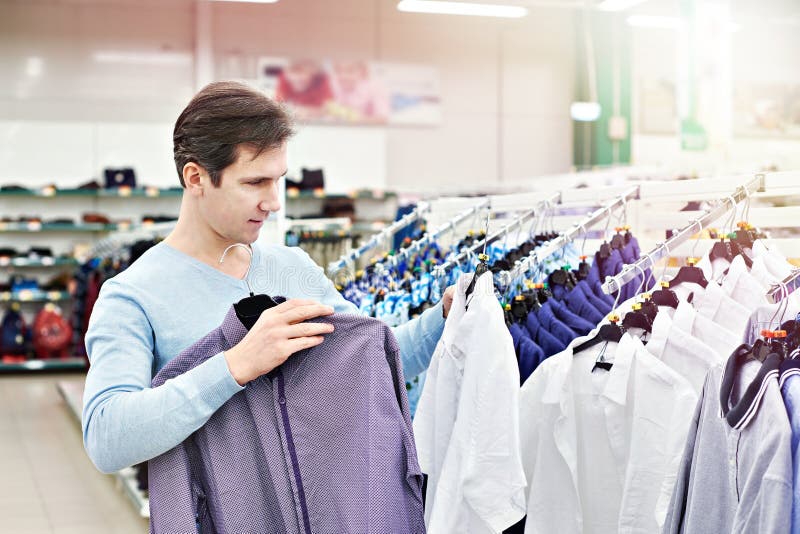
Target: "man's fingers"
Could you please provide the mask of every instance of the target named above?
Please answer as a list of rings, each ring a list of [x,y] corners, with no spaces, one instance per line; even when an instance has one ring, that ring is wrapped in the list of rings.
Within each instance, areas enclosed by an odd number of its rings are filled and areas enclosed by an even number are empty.
[[[300,351],[316,346],[320,344],[324,341],[324,337],[320,336],[314,336],[310,337],[301,337],[289,340],[288,345],[291,354],[294,354]]]
[[[290,339],[295,339],[305,337],[320,336],[332,333],[334,329],[332,325],[325,323],[300,323],[287,327],[283,333]]]
[[[308,305],[317,304],[317,302],[309,299],[289,299],[275,307],[273,309],[281,313],[285,313],[293,309],[295,309],[301,306],[306,306]]]
[[[297,307],[285,313],[285,316],[289,324],[297,324],[318,317],[330,315],[334,313],[334,309],[332,307],[320,304],[311,304]]]

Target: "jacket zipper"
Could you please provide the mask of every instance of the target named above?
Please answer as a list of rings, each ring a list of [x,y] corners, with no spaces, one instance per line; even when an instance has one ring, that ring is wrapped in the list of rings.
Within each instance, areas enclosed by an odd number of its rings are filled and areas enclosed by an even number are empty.
[[[298,491],[304,529],[307,534],[312,534],[304,489],[295,447],[292,435],[286,402],[283,376],[281,372],[277,372],[277,382],[279,397],[279,402],[287,444],[291,460],[295,480]]]

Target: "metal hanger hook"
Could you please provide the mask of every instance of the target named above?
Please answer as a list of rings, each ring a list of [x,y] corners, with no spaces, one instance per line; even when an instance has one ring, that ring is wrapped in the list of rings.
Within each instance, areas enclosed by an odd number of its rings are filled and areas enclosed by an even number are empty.
[[[253,256],[253,252],[251,246],[241,243],[235,243],[235,244],[228,246],[223,252],[218,263],[223,264],[227,254],[232,248],[237,247],[242,247],[248,252],[250,259],[247,270],[243,278],[246,284],[251,296],[255,293],[250,285],[249,278],[249,274],[252,264]]]

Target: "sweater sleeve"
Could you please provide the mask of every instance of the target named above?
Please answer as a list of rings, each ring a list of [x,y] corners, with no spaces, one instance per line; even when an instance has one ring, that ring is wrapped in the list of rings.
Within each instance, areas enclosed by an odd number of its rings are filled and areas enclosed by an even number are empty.
[[[222,353],[217,354],[196,367],[156,388],[150,387],[154,369],[154,334],[148,318],[131,289],[111,279],[104,284],[93,310],[86,337],[86,346],[91,365],[86,380],[83,402],[82,423],[84,445],[89,456],[99,470],[108,473],[148,460],[175,447],[205,423],[217,409],[242,388],[231,375]]]
[[[391,328],[398,342],[405,379],[409,380],[427,369],[430,363],[437,344],[444,330],[444,320],[441,301],[424,312],[418,317],[402,325]],[[321,302],[334,308],[337,313],[362,314],[353,303],[346,300],[336,289],[332,281],[326,276],[324,272],[304,250],[295,247],[291,248],[301,257],[301,262],[311,270],[314,283],[320,288]]]

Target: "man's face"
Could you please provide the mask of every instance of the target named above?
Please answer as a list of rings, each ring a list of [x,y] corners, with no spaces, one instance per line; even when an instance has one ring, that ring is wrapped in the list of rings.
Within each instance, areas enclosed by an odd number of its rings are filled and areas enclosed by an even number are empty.
[[[237,160],[222,171],[220,187],[216,188],[212,186],[208,177],[202,200],[199,204],[201,213],[214,232],[232,243],[252,244],[258,238],[260,230],[270,213],[280,210],[279,189],[279,181],[287,170],[286,143],[280,147],[264,151],[255,158],[256,150],[246,146],[239,147]]]

